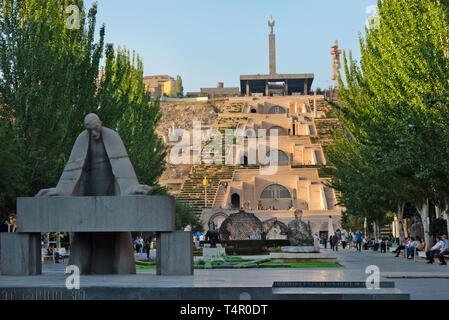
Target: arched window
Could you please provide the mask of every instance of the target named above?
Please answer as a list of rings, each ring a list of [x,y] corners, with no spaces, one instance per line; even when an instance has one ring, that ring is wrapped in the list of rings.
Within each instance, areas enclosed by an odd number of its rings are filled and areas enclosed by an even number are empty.
[[[283,151],[279,150],[277,150],[278,156],[278,164],[283,166],[288,165],[288,158],[287,154]],[[271,155],[269,151],[267,153],[267,158],[270,158]]]
[[[281,185],[277,184],[274,184],[269,186],[264,189],[261,195],[261,199],[291,199],[291,195],[287,188]]]
[[[284,114],[286,113],[285,109],[280,106],[273,106],[269,109],[268,114]]]

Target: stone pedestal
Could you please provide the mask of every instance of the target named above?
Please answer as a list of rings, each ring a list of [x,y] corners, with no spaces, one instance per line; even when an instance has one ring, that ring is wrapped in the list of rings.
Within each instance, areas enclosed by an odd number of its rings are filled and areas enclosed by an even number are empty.
[[[319,253],[320,251],[320,249],[314,246],[286,246],[281,248],[282,252],[289,253]]]
[[[156,275],[179,276],[188,276],[193,275],[193,236],[192,232],[177,231],[173,232],[162,232],[157,234],[157,245],[156,268]]]
[[[213,248],[208,248],[204,247],[202,256],[205,258],[210,257],[214,257],[226,255],[225,250],[226,249],[221,247]]]
[[[270,253],[269,257],[270,257],[272,262],[292,263],[293,262],[316,261],[335,261],[337,257],[334,253],[330,252],[312,253],[289,253],[284,252],[280,253]]]
[[[32,275],[41,275],[41,237],[40,233],[0,233],[0,274],[5,275],[23,276]]]
[[[81,274],[136,274],[130,232],[165,232],[169,233],[175,230],[175,202],[173,196],[128,195],[124,196],[44,197],[24,198],[17,198],[17,228],[20,232],[17,241],[7,239],[3,246],[5,253],[2,261],[5,265],[5,272],[16,272],[23,275],[39,274],[41,269],[40,250],[40,232],[69,232],[74,234],[71,244],[71,251],[69,264],[77,265],[80,269]],[[167,269],[169,275],[172,262],[177,267],[177,255],[182,256],[182,251],[189,252],[192,257],[192,235],[188,233],[190,238],[173,235],[162,237],[158,244],[162,243],[163,261],[163,270]],[[185,274],[176,268],[173,274]],[[34,247],[38,248],[38,252],[35,258]],[[22,266],[24,260],[27,266]],[[181,250],[175,250],[179,246]]]

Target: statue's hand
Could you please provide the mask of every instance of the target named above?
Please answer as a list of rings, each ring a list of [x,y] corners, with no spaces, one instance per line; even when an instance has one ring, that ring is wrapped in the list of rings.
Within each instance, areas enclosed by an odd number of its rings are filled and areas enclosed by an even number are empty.
[[[44,197],[59,196],[59,195],[56,188],[51,188],[47,189],[42,189],[37,193],[35,197]]]
[[[149,195],[153,192],[153,188],[147,185],[143,185],[139,184],[138,185],[134,185],[128,188],[126,194],[131,195]]]

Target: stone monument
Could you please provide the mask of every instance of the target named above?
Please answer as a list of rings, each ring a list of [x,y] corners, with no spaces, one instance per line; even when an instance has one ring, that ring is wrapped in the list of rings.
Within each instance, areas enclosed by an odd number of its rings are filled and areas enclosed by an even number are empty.
[[[275,38],[275,34],[273,33],[273,29],[275,25],[275,21],[270,16],[270,21],[268,21],[268,26],[270,27],[269,42],[269,74],[271,75],[276,74],[276,55]]]
[[[262,235],[264,230],[263,224],[253,213],[249,213],[243,210],[239,210],[239,212],[232,214],[226,219],[222,223],[220,227],[220,236],[222,240],[250,240],[250,237],[257,231]]]
[[[299,209],[295,209],[295,219],[288,224],[288,239],[290,243],[290,246],[282,247],[282,252],[297,253],[308,253],[319,252],[319,247],[316,246],[314,239],[312,235],[311,228],[309,223],[306,223],[301,219],[303,211]]]
[[[118,133],[103,126],[97,114],[88,114],[85,118],[84,122],[86,130],[79,135],[75,142],[68,162],[56,187],[39,191],[36,197],[57,196],[103,196],[147,194],[151,194],[152,190],[150,186],[139,184],[133,167],[130,161],[123,143]],[[81,274],[131,274],[136,272],[130,232],[119,232],[95,233],[86,232],[82,233],[75,233],[71,244],[70,265],[77,265],[80,269]]]
[[[74,236],[71,245],[69,264],[77,266],[81,274],[135,274],[136,270],[131,240],[131,232],[157,232],[157,266],[156,271],[158,275],[193,275],[193,240],[191,232],[175,232],[175,204],[173,196],[150,196],[153,188],[139,183],[121,138],[115,131],[104,127],[96,114],[90,114],[85,117],[86,129],[77,138],[66,166],[56,187],[42,190],[33,198],[17,198],[17,233],[1,234],[0,270],[3,275],[35,275],[41,273],[40,232],[73,232]]]

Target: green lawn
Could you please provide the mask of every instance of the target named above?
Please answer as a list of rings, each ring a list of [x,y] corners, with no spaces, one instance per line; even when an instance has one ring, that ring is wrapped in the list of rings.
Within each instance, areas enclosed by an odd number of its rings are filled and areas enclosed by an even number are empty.
[[[136,265],[136,270],[154,270],[156,269],[156,265]]]

